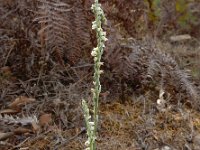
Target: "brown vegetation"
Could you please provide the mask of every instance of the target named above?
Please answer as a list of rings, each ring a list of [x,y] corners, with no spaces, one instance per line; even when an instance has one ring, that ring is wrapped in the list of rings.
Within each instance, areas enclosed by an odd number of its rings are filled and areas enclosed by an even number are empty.
[[[103,58],[104,63],[102,81],[103,92],[101,96],[100,119],[98,149],[106,149],[115,150],[128,149],[132,150],[141,149],[163,149],[167,146],[171,149],[200,149],[200,145],[198,141],[200,134],[199,95],[200,89],[200,47],[199,39],[200,31],[199,25],[200,7],[198,0],[190,1],[179,0],[166,2],[161,0],[111,0],[107,1],[101,0],[108,22],[106,29],[108,36],[108,40]],[[80,104],[82,98],[91,100],[90,91],[93,65],[90,53],[96,41],[91,28],[91,22],[94,18],[90,8],[93,1],[89,0],[18,0],[14,1],[8,0],[0,0],[0,119],[0,149],[17,149],[21,148],[28,149],[83,149],[86,138],[84,121]],[[170,41],[170,36],[189,34],[191,38],[179,41]]]

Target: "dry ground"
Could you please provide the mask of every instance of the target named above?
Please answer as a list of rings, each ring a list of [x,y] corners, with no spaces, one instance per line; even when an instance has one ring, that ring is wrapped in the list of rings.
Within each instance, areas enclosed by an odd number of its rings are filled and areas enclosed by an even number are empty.
[[[1,115],[5,118],[1,118],[0,135],[0,146],[2,150],[12,149],[45,150],[51,149],[60,150],[78,150],[84,149],[84,143],[86,140],[86,135],[84,122],[80,104],[81,97],[84,97],[90,100],[90,84],[83,82],[84,78],[77,82],[67,86],[63,86],[57,78],[61,78],[55,73],[40,78],[43,84],[37,85],[32,84],[40,79],[30,79],[26,81],[21,81],[15,78],[9,68],[2,68],[1,83]],[[151,95],[147,90],[144,95],[140,95],[128,97],[125,103],[120,103],[120,100],[112,97],[101,96],[102,102],[100,106],[100,122],[98,132],[98,149],[103,150],[146,150],[163,150],[167,149],[178,150],[185,149],[189,150],[193,149],[200,150],[200,113],[186,104],[179,103],[173,104],[167,102],[165,106],[161,110],[157,103],[158,96]],[[200,60],[200,50],[198,46],[194,47],[183,44],[172,44],[168,43],[164,44],[161,41],[158,45],[174,55],[182,67],[190,69],[197,88],[200,80]],[[27,115],[31,117],[35,116],[38,119],[26,119]],[[5,115],[10,115],[16,119],[11,119],[7,116],[7,121]],[[16,116],[24,118],[24,120],[17,119]],[[109,101],[103,101],[107,98],[111,98]]]

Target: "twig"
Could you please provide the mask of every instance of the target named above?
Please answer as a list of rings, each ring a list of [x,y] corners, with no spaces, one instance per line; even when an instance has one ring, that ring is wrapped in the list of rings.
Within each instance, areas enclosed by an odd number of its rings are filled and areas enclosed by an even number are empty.
[[[30,139],[30,137],[27,138],[23,141],[17,145],[12,148],[11,150],[13,150],[17,148],[20,148],[26,141]]]
[[[71,141],[73,140],[81,134],[85,132],[87,130],[84,128],[82,129],[80,129],[82,130],[75,135],[69,139],[66,140],[61,144],[54,149],[56,150],[60,148],[63,147]]]

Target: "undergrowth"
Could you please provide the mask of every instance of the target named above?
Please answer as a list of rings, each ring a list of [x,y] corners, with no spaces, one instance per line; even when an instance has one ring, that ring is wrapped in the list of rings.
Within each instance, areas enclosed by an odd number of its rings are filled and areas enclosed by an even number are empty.
[[[192,149],[194,141],[199,132],[199,112],[192,108],[199,109],[199,51],[199,25],[200,7],[198,0],[190,1],[179,0],[175,1],[147,0],[143,1],[139,0],[111,0],[107,1],[101,1],[109,25],[105,27],[108,39],[102,59],[105,64],[101,67],[105,72],[101,77],[102,93],[100,93],[101,100],[100,115],[101,129],[98,136],[98,147],[104,149],[150,149],[161,148],[164,144],[171,145],[177,149]],[[12,131],[15,126],[23,126],[23,119],[34,120],[30,118],[31,114],[38,118],[45,113],[51,114],[53,122],[50,126],[38,132],[33,130],[27,134],[13,136],[7,141],[13,149],[16,149],[15,144],[33,149],[38,146],[42,149],[60,148],[75,149],[83,149],[86,136],[82,136],[84,119],[81,112],[80,99],[83,97],[89,101],[92,96],[90,91],[92,79],[93,61],[90,51],[97,43],[95,35],[91,28],[91,22],[94,18],[90,8],[92,0],[26,0],[6,1],[0,0],[0,48],[0,99],[1,113],[17,113],[16,118],[13,114],[2,115],[0,125],[2,132]],[[22,95],[35,98],[36,102],[19,106],[21,108],[14,111],[8,107],[11,101]],[[170,35],[190,34],[191,39],[185,41],[170,43]],[[158,99],[164,99],[165,104],[164,111],[157,106]],[[171,54],[164,48],[167,42],[170,46]],[[124,105],[117,102],[123,99]],[[150,35],[151,40],[144,39]],[[92,56],[97,55],[94,50]],[[161,42],[160,47],[156,42]],[[176,46],[180,46],[178,52]],[[196,78],[190,78],[190,74]],[[186,48],[180,47],[185,44]],[[97,96],[101,90],[98,89]],[[18,124],[9,125],[14,122]],[[88,112],[93,115],[93,111]]]

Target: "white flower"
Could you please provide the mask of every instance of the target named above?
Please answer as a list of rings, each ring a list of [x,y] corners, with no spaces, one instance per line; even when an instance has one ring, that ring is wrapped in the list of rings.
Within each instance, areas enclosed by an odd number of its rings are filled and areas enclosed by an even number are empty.
[[[97,62],[98,58],[96,57],[94,57],[94,62]]]
[[[104,64],[103,62],[99,62],[99,64],[100,66]]]
[[[105,44],[103,42],[102,44],[102,48],[105,48]]]
[[[94,126],[89,127],[91,128],[91,131],[94,131]]]
[[[102,28],[97,28],[97,31],[100,32],[102,31]]]
[[[85,146],[89,146],[90,143],[88,139],[85,143]]]
[[[96,5],[92,4],[91,9],[93,10],[95,6]]]
[[[103,70],[99,70],[99,74],[102,74],[103,72]]]
[[[98,22],[94,21],[92,23],[92,29],[96,29],[97,27],[97,23]]]
[[[102,36],[102,41],[107,41],[108,39],[104,36]],[[105,47],[105,46],[104,45],[104,47]]]
[[[94,92],[96,90],[93,88],[91,88],[91,92]]]
[[[99,48],[97,47],[92,50],[98,52]]]
[[[97,56],[97,52],[93,50],[91,53],[92,56],[95,57]]]
[[[89,125],[94,126],[94,122],[89,122]]]

